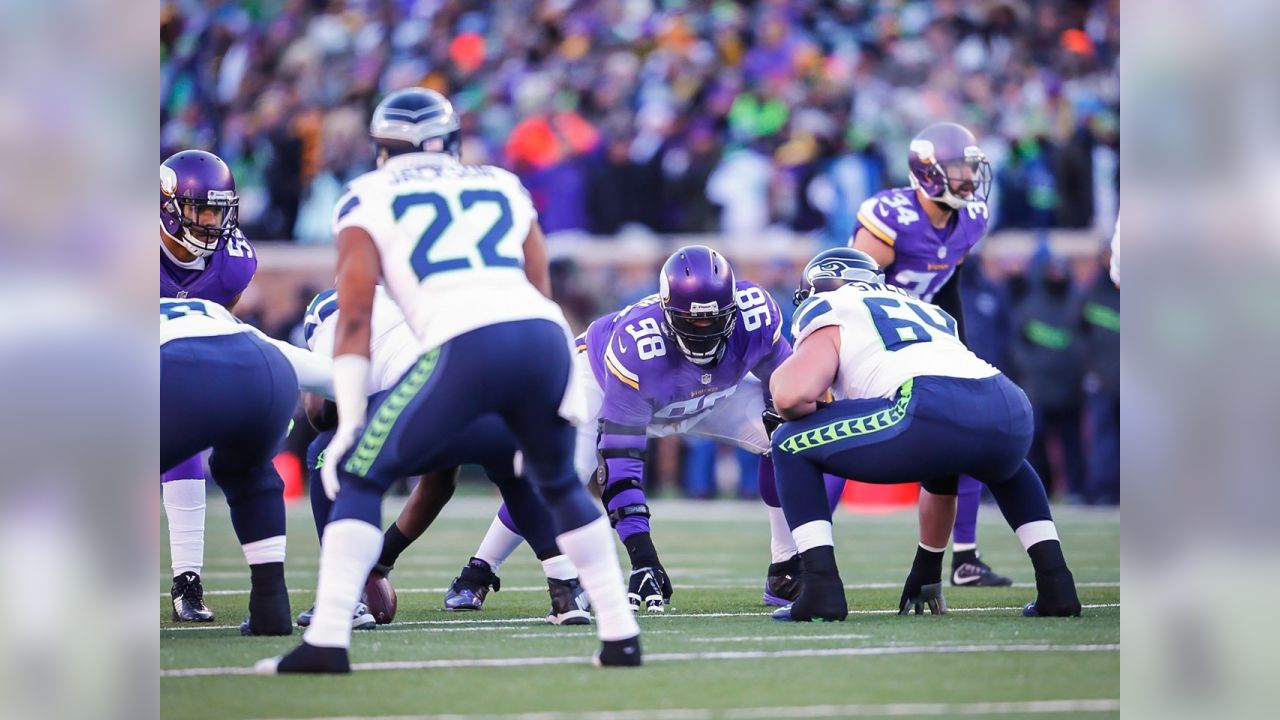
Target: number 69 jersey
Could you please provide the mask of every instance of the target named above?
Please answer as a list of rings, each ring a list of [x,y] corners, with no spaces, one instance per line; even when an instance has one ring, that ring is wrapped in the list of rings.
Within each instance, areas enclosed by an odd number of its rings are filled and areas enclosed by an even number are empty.
[[[900,386],[909,379],[922,376],[936,376],[977,379],[996,375],[999,371],[972,353],[956,336],[956,321],[940,307],[913,298],[900,288],[854,281],[833,291],[813,294],[798,307],[792,319],[796,348],[817,330],[830,326],[840,327],[839,367],[832,391],[836,399],[892,398]]]
[[[909,187],[885,190],[864,201],[859,208],[853,235],[862,227],[895,251],[894,261],[884,270],[888,282],[927,302],[946,283],[969,252],[986,234],[988,223],[988,211],[985,203],[975,203],[964,209],[956,210],[945,228],[933,228],[920,203],[916,191]]]
[[[537,215],[527,192],[515,176],[497,167],[464,165],[444,154],[415,153],[389,157],[380,168],[354,179],[337,204],[333,223],[335,235],[344,228],[355,226],[368,231],[378,248],[385,285],[425,349],[437,347],[450,339],[480,327],[508,321],[544,318],[566,326],[561,310],[529,283],[524,272],[523,244]]]
[[[721,360],[709,367],[692,363],[680,351],[665,325],[658,295],[652,295],[616,313],[597,319],[577,341],[578,350],[586,353],[594,376],[604,393],[600,416],[607,421],[630,426],[677,425],[711,410],[716,402],[733,394],[742,380],[753,371],[764,383],[775,368],[791,354],[790,344],[781,336],[782,324],[777,304],[762,288],[749,281],[736,282],[737,316]]]

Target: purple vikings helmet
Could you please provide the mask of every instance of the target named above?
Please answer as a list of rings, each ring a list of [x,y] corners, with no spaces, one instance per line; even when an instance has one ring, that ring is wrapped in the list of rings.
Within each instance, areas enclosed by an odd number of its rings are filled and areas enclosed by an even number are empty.
[[[991,167],[972,133],[957,123],[944,122],[931,125],[919,133],[910,143],[908,158],[911,185],[932,200],[945,204],[955,209],[961,209],[987,200],[992,181]]]
[[[665,262],[661,271],[659,295],[666,323],[682,353],[691,361],[700,365],[714,364],[724,353],[725,342],[735,328],[737,312],[735,278],[732,268],[723,256],[705,246],[695,245],[679,249]]]
[[[214,154],[199,150],[188,150],[174,154],[160,165],[160,223],[162,232],[197,256],[208,256],[220,248],[237,228],[239,198],[237,194],[233,175],[227,164]]]
[[[852,282],[862,282],[878,284],[884,284],[884,275],[877,263],[868,253],[853,248],[841,247],[823,251],[810,260],[804,269],[801,282],[793,296],[793,303],[798,306],[813,293],[829,292]]]

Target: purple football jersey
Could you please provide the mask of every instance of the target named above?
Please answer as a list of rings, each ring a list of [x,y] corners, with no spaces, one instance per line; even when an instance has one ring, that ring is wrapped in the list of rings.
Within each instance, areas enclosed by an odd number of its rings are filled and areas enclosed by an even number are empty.
[[[186,268],[176,263],[161,246],[160,296],[172,298],[198,298],[228,305],[247,287],[256,271],[257,259],[254,249],[238,228],[221,248],[204,259],[204,269]]]
[[[718,400],[731,394],[744,377],[753,371],[766,383],[773,370],[792,353],[787,340],[781,337],[782,319],[777,305],[767,292],[752,282],[737,281],[737,322],[721,358],[713,367],[698,366],[682,354],[664,322],[661,305],[656,294],[593,322],[577,344],[589,354],[592,370],[604,391],[601,418],[632,427],[683,422],[710,409]]]
[[[885,269],[886,281],[927,302],[944,285],[973,246],[984,237],[988,224],[988,211],[985,203],[975,203],[966,208],[954,211],[946,227],[936,229],[929,221],[914,189],[908,187],[885,190],[864,201],[859,209],[853,235],[862,227],[894,249],[896,259]]]

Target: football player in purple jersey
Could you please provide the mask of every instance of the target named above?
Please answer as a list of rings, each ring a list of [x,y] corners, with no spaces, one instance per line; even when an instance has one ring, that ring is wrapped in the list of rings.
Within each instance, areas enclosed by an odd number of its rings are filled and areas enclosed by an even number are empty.
[[[231,310],[252,278],[257,266],[256,254],[237,226],[239,199],[231,169],[214,154],[199,150],[187,150],[172,155],[160,165],[160,297],[165,298],[190,298],[210,300]],[[162,474],[163,499],[169,526],[173,581],[171,589],[173,621],[209,622],[215,617],[204,603],[200,575],[203,560],[205,507],[205,474],[201,458],[198,454]]]
[[[986,234],[989,216],[986,202],[992,181],[992,169],[972,132],[957,124],[943,121],[926,127],[910,143],[908,157],[911,187],[887,189],[872,196],[860,205],[850,247],[866,252],[883,268],[887,283],[903,289],[916,298],[936,304],[957,320],[960,340],[964,340],[963,315],[957,268],[970,251]],[[982,485],[972,477],[961,476],[956,501],[922,492],[921,513],[939,510],[950,513],[949,504],[956,502],[951,583],[957,586],[1007,586],[1013,581],[996,573],[980,559],[976,542],[976,524]]]

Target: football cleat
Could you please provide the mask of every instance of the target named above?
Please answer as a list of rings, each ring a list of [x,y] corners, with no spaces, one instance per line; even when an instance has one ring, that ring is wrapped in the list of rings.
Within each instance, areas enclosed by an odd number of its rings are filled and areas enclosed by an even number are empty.
[[[642,665],[642,655],[638,636],[626,639],[614,641],[602,641],[600,649],[593,655],[593,664],[598,667],[615,667],[638,666]]]
[[[352,630],[370,630],[375,629],[377,624],[375,619],[364,602],[359,602],[355,607],[352,617]],[[298,615],[296,619],[297,626],[305,628],[310,626],[315,609],[314,605]]]
[[[1061,570],[1047,575],[1036,574],[1037,599],[1024,607],[1023,615],[1027,617],[1080,617],[1082,607],[1077,594],[1073,576],[1067,568]]]
[[[799,596],[801,588],[800,580],[801,570],[800,556],[796,554],[789,559],[779,563],[774,563],[769,566],[762,601],[767,605],[782,607],[794,602]]]
[[[173,578],[171,587],[172,611],[172,621],[177,622],[211,622],[214,618],[214,613],[203,603],[203,589],[200,576],[196,572],[187,571]]]
[[[459,576],[454,579],[446,593],[443,608],[447,611],[481,611],[485,599],[490,589],[497,593],[500,589],[500,580],[485,561],[472,557],[467,565],[462,570]]]
[[[774,611],[771,617],[773,621],[788,622],[827,622],[844,621],[848,614],[847,600],[845,596],[843,583],[838,576],[830,577],[810,574],[805,577],[804,586],[799,598],[793,603]]]
[[[665,601],[657,575],[660,571],[650,567],[632,568],[630,576],[627,598],[633,612],[638,612],[642,606],[648,613],[663,613],[665,609]]]
[[[351,673],[347,648],[317,647],[304,642],[288,654],[258,661],[254,668],[257,674],[270,675],[292,673],[338,674]]]
[[[943,594],[941,582],[921,586],[919,594],[914,597],[906,597],[902,599],[898,615],[909,615],[913,609],[916,615],[923,615],[926,606],[930,613],[935,615],[946,614],[947,610],[946,602]]]
[[[976,558],[973,560],[954,565],[951,580],[952,586],[987,587],[999,587],[1010,586],[1013,582],[1011,578],[997,574],[981,560]]]
[[[589,601],[578,579],[574,578],[565,580],[548,578],[548,585],[551,602],[551,609],[546,619],[549,624],[558,625],[590,625]]]

